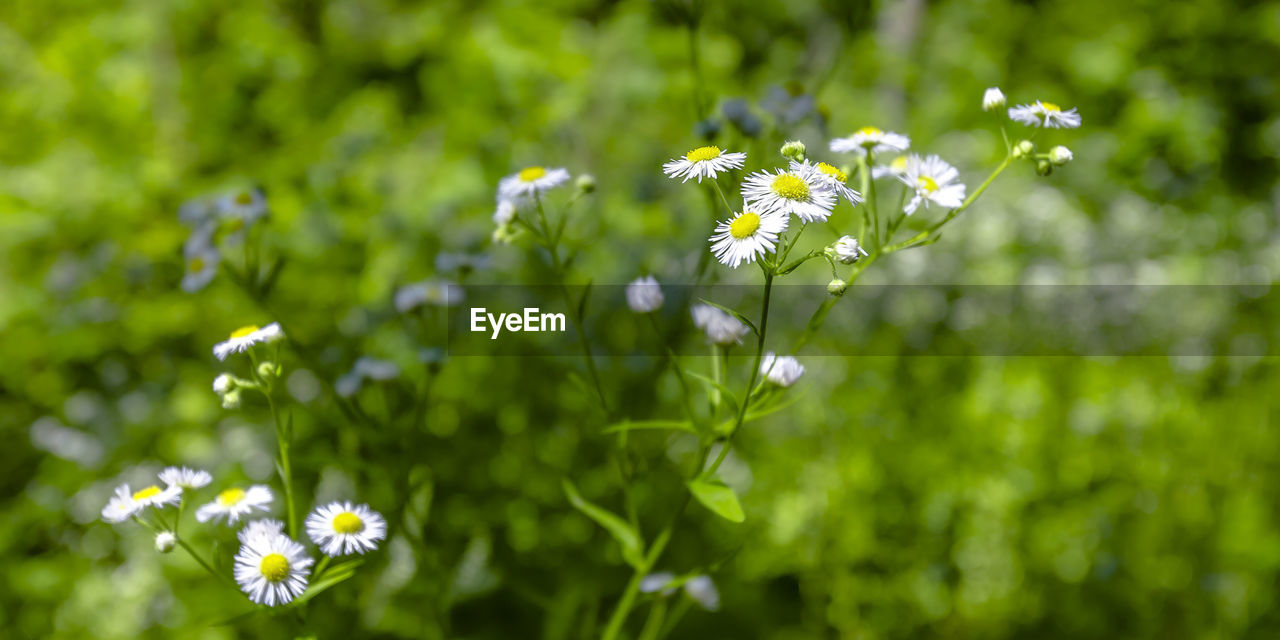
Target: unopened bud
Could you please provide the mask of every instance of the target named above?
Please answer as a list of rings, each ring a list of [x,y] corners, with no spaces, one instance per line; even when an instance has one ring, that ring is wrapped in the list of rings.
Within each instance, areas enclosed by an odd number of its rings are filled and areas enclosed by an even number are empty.
[[[596,188],[597,183],[595,177],[590,174],[582,174],[577,178],[576,183],[577,188],[584,194],[593,192]]]
[[[984,111],[990,111],[996,109],[1003,108],[1006,104],[1006,98],[1002,91],[997,87],[987,88],[984,93],[982,103],[982,107]]]
[[[798,162],[804,161],[807,152],[806,145],[800,141],[787,141],[782,146],[780,150],[781,155],[791,160]]]
[[[158,552],[163,553],[168,553],[172,551],[176,544],[176,535],[170,531],[161,531],[155,535],[155,547]]]
[[[259,376],[264,379],[271,378],[278,376],[281,372],[279,366],[272,362],[268,361],[264,361],[258,365],[257,372]]]
[[[222,407],[225,409],[236,409],[240,407],[241,403],[241,392],[239,388],[233,389],[222,395]]]
[[[1073,159],[1073,154],[1070,149],[1064,146],[1054,146],[1049,153],[1049,160],[1055,165],[1062,166],[1069,162]]]
[[[1022,140],[1014,145],[1013,152],[1013,157],[1018,158],[1026,157],[1033,153],[1035,148],[1033,143],[1028,140]]]
[[[848,290],[848,283],[842,279],[837,278],[830,281],[827,286],[827,290],[830,295],[840,297]]]
[[[1054,165],[1047,159],[1040,159],[1036,161],[1036,171],[1041,176],[1048,176],[1052,173]]]

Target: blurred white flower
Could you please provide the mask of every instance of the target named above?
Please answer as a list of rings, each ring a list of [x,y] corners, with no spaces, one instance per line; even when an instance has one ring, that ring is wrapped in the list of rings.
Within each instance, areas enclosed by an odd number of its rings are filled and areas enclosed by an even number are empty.
[[[1070,149],[1064,146],[1054,146],[1049,153],[1049,159],[1053,164],[1061,166],[1066,164],[1073,159],[1073,154]]]
[[[666,587],[675,579],[674,573],[664,571],[646,575],[641,581],[638,588],[639,592],[644,593],[652,593],[661,590],[664,596],[669,595],[675,591],[675,589]]]
[[[1021,105],[1009,108],[1008,113],[1010,119],[1029,126],[1052,128],[1078,128],[1081,124],[1082,120],[1075,108],[1065,110],[1053,103],[1037,101],[1030,105]]]
[[[908,159],[906,168],[899,180],[915,191],[915,195],[904,208],[905,214],[910,215],[922,204],[927,208],[930,202],[935,203],[945,208],[952,209],[959,207],[963,202],[965,195],[965,185],[957,182],[958,171],[935,154],[924,158],[913,154]]]
[[[386,523],[383,517],[364,504],[355,505],[350,502],[335,502],[317,507],[306,519],[306,527],[308,535],[323,552],[332,557],[357,553],[361,554],[377,548],[377,543],[386,538]]]
[[[850,136],[831,140],[829,147],[832,152],[851,152],[861,155],[866,155],[868,151],[875,154],[893,151],[900,152],[907,150],[910,146],[910,139],[906,136],[892,132],[886,132],[874,127],[863,127]]]
[[[242,327],[232,332],[227,340],[216,344],[213,349],[214,355],[220,360],[224,360],[231,354],[244,352],[258,344],[274,342],[283,338],[284,334],[279,324],[274,322],[264,327],[253,325]]]
[[[251,540],[262,537],[268,538],[282,534],[284,529],[283,522],[276,520],[267,518],[250,521],[237,533],[237,537],[242,544],[246,544]]]
[[[233,573],[236,581],[252,602],[269,606],[286,604],[304,592],[308,581],[308,570],[315,560],[306,555],[303,545],[282,534],[251,536],[242,545],[235,557]]]
[[[563,168],[547,168],[540,166],[530,166],[502,179],[499,184],[498,193],[499,199],[512,200],[520,198],[527,198],[539,195],[568,181],[570,176],[569,172]]]
[[[217,204],[217,210],[221,217],[236,222],[246,228],[250,226],[265,215],[267,211],[267,205],[265,197],[261,190],[254,188],[237,190],[218,199]]]
[[[848,187],[846,183],[848,177],[846,173],[838,168],[826,162],[820,162],[811,165],[808,161],[801,162],[791,161],[789,169],[797,174],[810,171],[814,171],[814,176],[828,188],[833,190],[837,195],[843,198],[852,205],[856,205],[862,202],[862,196],[856,191]]]
[[[650,275],[636,279],[627,285],[625,292],[627,301],[631,310],[637,313],[647,313],[655,311],[661,308],[664,302],[664,298],[661,287],[654,277]]]
[[[706,304],[698,304],[691,307],[691,312],[695,326],[705,332],[709,341],[716,344],[740,344],[742,337],[751,330],[738,319],[716,307]]]
[[[394,379],[400,375],[399,366],[392,362],[365,356],[358,358],[351,370],[339,378],[335,383],[335,390],[341,397],[350,397],[359,391],[365,379],[371,379],[377,381],[382,381]]]
[[[741,168],[745,164],[746,154],[739,152],[725,152],[716,146],[704,146],[690,151],[682,157],[671,160],[663,164],[663,172],[671,178],[683,178],[682,183],[695,176],[700,184],[702,178],[714,179],[718,173]]]
[[[440,306],[451,306],[461,303],[465,298],[463,289],[450,280],[428,280],[403,286],[394,295],[394,305],[399,312],[404,313],[425,304]]]
[[[156,485],[150,485],[135,492],[131,491],[128,484],[123,484],[116,488],[114,494],[101,514],[104,520],[114,523],[122,522],[150,507],[161,508],[168,505],[176,505],[181,499],[182,487],[170,486],[163,489]]]
[[[225,516],[228,524],[233,524],[256,509],[264,512],[268,510],[273,497],[269,488],[263,485],[252,485],[248,489],[232,488],[222,491],[213,501],[202,506],[196,511],[196,517],[199,522],[217,521]]]
[[[887,177],[894,178],[901,176],[905,172],[908,159],[907,156],[897,156],[887,165],[879,165],[872,167],[871,171],[873,179],[879,179]]]
[[[804,222],[825,221],[836,203],[836,191],[829,186],[829,178],[814,166],[801,165],[801,170],[787,170],[763,171],[751,174],[744,180],[741,190],[741,195],[747,203],[746,208],[762,213],[794,214]]]
[[[762,358],[760,366],[760,374],[765,376],[771,382],[782,387],[789,387],[793,384],[804,374],[805,368],[792,356],[777,356],[772,352],[767,352]]]
[[[984,111],[989,111],[1002,108],[1007,104],[1005,94],[997,87],[987,88],[982,99],[982,107]]]
[[[748,210],[738,214],[731,220],[719,222],[709,240],[712,252],[721,263],[736,269],[743,262],[751,263],[759,256],[775,251],[778,236],[786,230],[788,219],[786,213],[774,212],[761,214]]]
[[[500,199],[497,204],[492,219],[495,224],[499,226],[505,226],[511,223],[515,219],[516,211],[515,203],[509,199]]]
[[[178,487],[182,489],[197,489],[206,486],[212,482],[212,476],[206,471],[184,467],[170,466],[161,471],[158,476],[160,480],[170,487]]]
[[[221,257],[219,250],[212,243],[212,239],[208,237],[202,232],[196,231],[184,247],[184,256],[185,272],[180,287],[189,294],[201,290],[211,282],[217,274]]]
[[[720,599],[718,591],[710,577],[706,575],[698,575],[686,581],[683,587],[686,594],[706,610],[715,612],[719,609]]]

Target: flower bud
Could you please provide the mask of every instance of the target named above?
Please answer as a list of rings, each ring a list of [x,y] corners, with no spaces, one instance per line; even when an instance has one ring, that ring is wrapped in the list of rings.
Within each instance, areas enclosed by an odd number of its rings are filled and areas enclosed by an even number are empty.
[[[580,192],[585,194],[592,193],[596,188],[596,180],[594,176],[590,174],[581,174],[576,181],[576,185]]]
[[[852,264],[868,254],[861,246],[856,239],[851,236],[845,235],[824,250],[825,255],[835,259],[844,264]]]
[[[168,553],[172,551],[176,544],[176,536],[173,532],[165,530],[156,534],[154,542],[156,550],[161,553]]]
[[[848,290],[848,283],[842,279],[837,278],[830,281],[827,286],[827,291],[830,295],[840,297]]]
[[[1054,146],[1049,153],[1049,161],[1055,165],[1062,166],[1069,162],[1073,159],[1073,154],[1070,149],[1064,146]]]
[[[221,395],[235,388],[236,384],[236,380],[234,376],[226,373],[222,373],[217,376],[213,383],[213,388],[214,392]]]
[[[780,150],[781,155],[791,160],[798,162],[804,161],[807,152],[806,145],[800,141],[786,141],[782,146]]]
[[[236,409],[240,407],[241,403],[241,392],[239,388],[233,389],[222,395],[222,407],[225,409]]]
[[[278,376],[281,371],[278,365],[269,361],[264,361],[258,365],[257,372],[259,376],[264,379],[272,378]]]
[[[1022,140],[1014,145],[1013,150],[1013,157],[1018,158],[1028,157],[1035,149],[1034,144],[1028,140]]]
[[[984,111],[989,111],[1002,108],[1006,106],[1006,98],[1002,91],[997,87],[987,88],[984,93],[982,103],[982,107]]]
[[[1036,161],[1036,171],[1041,176],[1048,176],[1052,173],[1054,165],[1047,159],[1040,159]]]
[[[516,207],[514,202],[507,199],[499,201],[492,217],[493,223],[499,226],[504,226],[511,223],[514,219],[516,214]]]

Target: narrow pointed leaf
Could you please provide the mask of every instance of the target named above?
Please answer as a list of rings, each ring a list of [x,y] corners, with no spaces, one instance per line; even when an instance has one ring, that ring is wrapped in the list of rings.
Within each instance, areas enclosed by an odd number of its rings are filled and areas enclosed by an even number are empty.
[[[572,506],[607,530],[620,545],[623,557],[631,566],[639,568],[643,563],[642,543],[639,535],[633,527],[620,517],[584,499],[579,493],[576,488],[567,478],[562,481],[563,490]]]
[[[745,515],[737,497],[733,490],[718,480],[712,479],[696,479],[688,482],[688,487],[693,496],[704,506],[718,515],[732,522],[739,523],[745,521]]]

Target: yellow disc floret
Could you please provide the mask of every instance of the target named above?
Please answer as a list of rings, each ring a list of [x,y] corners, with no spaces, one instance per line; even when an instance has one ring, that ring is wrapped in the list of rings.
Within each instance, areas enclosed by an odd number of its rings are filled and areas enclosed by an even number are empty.
[[[249,325],[240,328],[234,331],[230,334],[230,338],[242,338],[252,334],[260,330],[260,328],[256,325]]]
[[[243,206],[247,206],[253,202],[253,195],[247,191],[241,191],[236,195],[235,200],[236,204]]]
[[[350,512],[343,512],[336,516],[333,521],[333,527],[336,532],[344,534],[358,533],[364,529],[364,523],[358,516]]]
[[[272,582],[279,582],[283,580],[288,576],[290,568],[288,560],[282,555],[278,553],[274,553],[264,556],[260,565],[260,571],[263,577]]]
[[[1042,102],[1041,106],[1045,112],[1061,112],[1061,107],[1053,103],[1046,102]]]
[[[519,179],[524,182],[531,182],[543,177],[547,173],[545,168],[540,166],[532,166],[521,170],[518,175]]]
[[[690,162],[698,162],[710,160],[720,156],[723,152],[716,146],[705,146],[689,151],[685,157]]]
[[[752,236],[760,226],[760,217],[757,213],[751,212],[744,212],[730,223],[730,234],[733,238],[741,240]]]
[[[807,200],[809,196],[809,186],[804,180],[790,173],[783,173],[774,178],[771,187],[776,194],[784,198],[791,200]]]
[[[217,497],[217,501],[224,506],[229,506],[237,504],[245,497],[246,493],[243,489],[237,488],[233,488],[222,491]]]
[[[860,128],[858,132],[859,133],[865,136],[879,136],[883,134],[882,130],[871,126]]]
[[[194,257],[196,258],[191,259],[188,265],[190,271],[195,272],[199,272],[203,270],[205,263],[203,259],[199,257]]]
[[[823,173],[835,179],[837,182],[844,183],[847,179],[847,174],[834,166],[824,162],[817,163],[817,168]]]
[[[939,187],[936,181],[932,178],[928,176],[920,176],[917,181],[919,186],[926,191],[933,194]]]
[[[161,489],[155,485],[151,485],[134,493],[132,497],[135,500],[141,500],[149,498],[161,493]]]

